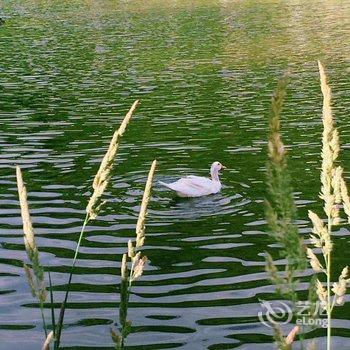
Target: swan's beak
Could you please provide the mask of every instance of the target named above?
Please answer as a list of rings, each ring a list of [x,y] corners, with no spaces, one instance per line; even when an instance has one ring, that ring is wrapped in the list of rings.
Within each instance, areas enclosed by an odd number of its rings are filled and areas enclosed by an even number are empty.
[[[223,165],[221,165],[222,170],[223,169],[227,169],[227,167]]]

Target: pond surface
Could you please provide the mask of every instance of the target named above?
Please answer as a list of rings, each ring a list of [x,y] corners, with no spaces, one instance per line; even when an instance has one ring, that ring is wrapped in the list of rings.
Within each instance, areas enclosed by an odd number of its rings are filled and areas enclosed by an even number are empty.
[[[271,330],[259,322],[260,299],[277,299],[264,271],[264,254],[266,250],[277,256],[278,249],[266,232],[263,202],[265,191],[267,120],[270,98],[279,76],[288,68],[292,76],[282,120],[283,137],[290,150],[289,163],[299,210],[299,223],[302,234],[310,232],[307,208],[321,213],[322,203],[318,201],[322,98],[319,87],[317,58],[326,62],[334,95],[335,112],[341,131],[342,159],[347,175],[350,170],[350,67],[350,4],[346,1],[120,1],[7,1],[0,2],[0,12],[5,21],[0,30],[0,350],[33,350],[41,347],[43,335],[40,313],[25,280],[21,261],[26,261],[15,179],[15,163],[22,167],[29,192],[31,211],[44,266],[52,271],[57,312],[66,287],[67,275],[91,190],[91,183],[112,134],[134,100],[140,99],[141,103],[125,135],[111,183],[105,196],[107,203],[100,217],[89,225],[83,242],[67,310],[62,344],[65,349],[112,349],[109,332],[118,315],[120,262],[128,239],[133,237],[144,184],[152,160],[156,157],[159,163],[148,220],[145,252],[149,260],[145,274],[133,287],[129,316],[133,323],[133,331],[127,341],[131,349],[234,349],[273,349]],[[208,175],[210,164],[217,159],[229,168],[222,175],[223,189],[220,194],[195,200],[178,200],[157,181],[169,181],[185,174]],[[336,350],[350,348],[350,303],[335,312],[334,341]],[[349,262],[350,231],[344,227],[336,232],[335,273]],[[319,338],[320,350],[324,341],[323,329],[312,334]]]

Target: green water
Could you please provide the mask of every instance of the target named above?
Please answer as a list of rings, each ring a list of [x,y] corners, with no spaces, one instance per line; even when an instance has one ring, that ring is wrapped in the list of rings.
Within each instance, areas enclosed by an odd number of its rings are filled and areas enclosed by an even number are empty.
[[[25,257],[14,168],[18,163],[23,169],[43,263],[52,273],[57,311],[66,286],[67,274],[91,189],[92,180],[113,132],[134,100],[140,99],[141,103],[125,135],[111,183],[105,196],[107,203],[100,217],[88,227],[73,281],[61,342],[65,349],[112,349],[108,328],[118,319],[120,261],[128,239],[133,236],[143,189],[149,167],[155,157],[159,163],[149,215],[145,252],[149,260],[145,274],[133,287],[129,316],[134,325],[128,340],[129,349],[220,349],[261,350],[273,348],[271,330],[260,323],[257,315],[262,310],[259,299],[277,299],[264,271],[264,253],[267,249],[276,256],[278,249],[267,235],[263,207],[266,160],[267,118],[270,98],[279,76],[288,68],[292,74],[282,120],[282,133],[290,155],[289,162],[299,213],[301,234],[310,232],[306,209],[321,212],[322,204],[318,199],[322,100],[318,80],[317,59],[322,59],[327,65],[334,96],[335,114],[341,130],[342,160],[347,175],[350,170],[349,72],[350,36],[350,4],[346,1],[23,1],[1,0],[0,16],[6,20],[0,29],[0,350],[35,350],[41,347],[43,334],[39,310],[26,283],[22,266]],[[208,175],[210,164],[217,159],[229,168],[222,176],[223,190],[217,195],[191,200],[179,200],[158,184],[159,180],[170,181],[187,174]],[[337,350],[350,348],[350,326],[349,307],[335,310],[334,343]],[[348,263],[349,231],[346,227],[335,231],[335,273]],[[323,348],[325,332],[320,328],[312,334],[319,339],[319,349]],[[302,282],[300,289],[307,290],[307,284]]]

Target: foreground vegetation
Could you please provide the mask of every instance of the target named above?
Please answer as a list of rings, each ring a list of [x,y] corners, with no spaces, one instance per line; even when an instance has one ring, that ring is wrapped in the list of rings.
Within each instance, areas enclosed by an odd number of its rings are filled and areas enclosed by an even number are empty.
[[[293,196],[287,165],[286,149],[280,136],[280,117],[289,77],[281,78],[272,99],[270,118],[270,130],[268,144],[267,188],[266,215],[271,234],[280,246],[280,258],[285,259],[285,266],[282,272],[268,252],[266,268],[272,281],[276,284],[278,293],[284,298],[292,301],[294,311],[298,302],[302,301],[297,289],[298,279],[306,269],[309,262],[316,274],[325,274],[325,283],[317,277],[311,279],[308,300],[313,308],[317,298],[327,315],[327,350],[332,350],[332,314],[335,306],[343,304],[349,279],[347,266],[341,271],[337,282],[332,283],[332,258],[333,244],[332,229],[343,222],[339,215],[342,207],[350,223],[350,202],[342,168],[336,163],[340,149],[338,132],[334,122],[331,107],[331,93],[323,66],[319,62],[319,67],[323,100],[323,121],[321,187],[320,198],[324,201],[325,223],[316,212],[309,211],[309,217],[313,226],[313,233],[310,237],[309,243],[314,249],[307,247],[296,225],[297,211]],[[64,298],[60,310],[59,316],[56,323],[50,271],[42,266],[30,216],[27,193],[20,167],[16,169],[18,190],[22,216],[25,247],[31,267],[25,263],[24,268],[33,295],[38,301],[40,307],[45,337],[43,349],[60,349],[62,332],[66,308],[79,251],[86,227],[92,220],[96,220],[104,203],[102,197],[109,183],[120,141],[139,101],[135,101],[118,129],[114,134],[93,182],[93,191],[86,208],[86,214],[78,239],[70,270]],[[140,250],[144,244],[145,236],[145,222],[157,161],[153,161],[148,176],[136,226],[135,242],[129,239],[126,253],[122,256],[119,319],[119,329],[111,328],[111,340],[115,349],[123,349],[127,338],[131,331],[131,322],[128,318],[128,306],[133,282],[142,275],[147,259]],[[302,343],[306,335],[302,327],[296,324],[286,337],[278,324],[274,324],[274,334],[277,346],[282,350],[291,350],[298,333]],[[44,311],[45,303],[51,306],[51,321],[47,322]],[[316,349],[315,342],[308,342],[308,349]]]
[[[326,217],[326,223],[315,213],[309,210],[309,215],[313,228],[309,241],[314,250],[306,246],[295,223],[297,216],[287,167],[286,150],[280,136],[280,115],[284,98],[286,92],[287,78],[283,78],[278,84],[276,91],[272,99],[270,119],[270,130],[268,148],[269,159],[267,179],[269,199],[266,206],[266,214],[272,236],[281,246],[280,257],[286,260],[285,270],[281,272],[269,254],[267,254],[267,270],[271,279],[277,285],[277,290],[282,297],[290,299],[294,305],[293,309],[296,310],[296,305],[300,300],[296,288],[298,282],[297,278],[306,268],[306,254],[312,268],[317,275],[321,274],[325,275],[325,284],[315,277],[311,280],[308,304],[311,317],[318,317],[317,311],[317,304],[325,311],[327,319],[327,327],[326,350],[332,349],[332,314],[335,306],[344,304],[347,285],[349,281],[349,272],[347,266],[341,271],[337,282],[332,282],[331,277],[334,272],[332,268],[332,258],[333,244],[332,231],[333,227],[342,223],[340,216],[340,207],[344,210],[348,222],[350,222],[350,201],[345,181],[343,175],[343,168],[336,163],[340,151],[338,131],[333,118],[331,106],[331,90],[328,84],[325,70],[321,62],[318,62],[323,100],[323,120],[321,183],[320,199],[324,202],[324,210]],[[287,337],[283,337],[282,332],[278,324],[274,324],[274,335],[279,349],[284,350],[291,349],[295,337],[298,332],[302,333],[302,327],[296,325]],[[315,341],[308,344],[308,349],[316,349]],[[316,304],[315,294],[319,300]],[[305,334],[301,334],[302,341]],[[322,261],[317,257],[321,256]]]
[[[24,264],[26,275],[34,297],[38,300],[40,307],[44,330],[46,338],[42,349],[50,349],[50,344],[53,344],[53,349],[58,350],[60,346],[61,337],[67,303],[75,267],[85,230],[90,221],[95,220],[106,202],[101,199],[109,183],[120,141],[133,114],[138,104],[136,100],[126,115],[119,128],[115,131],[107,151],[103,158],[92,185],[93,191],[86,208],[86,216],[83,222],[69,273],[68,281],[57,324],[55,320],[55,312],[53,308],[54,300],[52,290],[50,271],[47,272],[50,289],[51,323],[49,327],[45,319],[44,308],[48,293],[47,292],[44,267],[40,263],[39,251],[36,244],[27,198],[27,192],[20,168],[16,167],[17,184],[22,216],[25,248],[32,267]],[[140,209],[139,217],[136,226],[136,245],[129,239],[128,246],[128,253],[123,255],[121,267],[121,286],[120,291],[121,295],[120,310],[119,314],[120,334],[115,330],[111,328],[111,337],[116,349],[123,349],[126,338],[131,330],[131,322],[127,318],[127,311],[132,283],[142,275],[147,260],[146,256],[141,257],[140,248],[144,245],[145,235],[145,223],[152,184],[156,168],[156,161],[154,160],[150,168]],[[130,273],[128,271],[128,257],[131,261]]]

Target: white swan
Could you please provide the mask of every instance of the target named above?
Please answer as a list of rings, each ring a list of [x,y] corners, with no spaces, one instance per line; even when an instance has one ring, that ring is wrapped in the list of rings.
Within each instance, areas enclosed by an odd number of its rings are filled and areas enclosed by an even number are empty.
[[[198,197],[213,194],[220,192],[222,186],[221,185],[219,177],[219,171],[227,168],[217,161],[212,164],[210,169],[211,179],[203,177],[195,176],[188,176],[180,179],[172,183],[159,182],[163,185],[172,190],[176,192],[178,196],[183,197]]]

